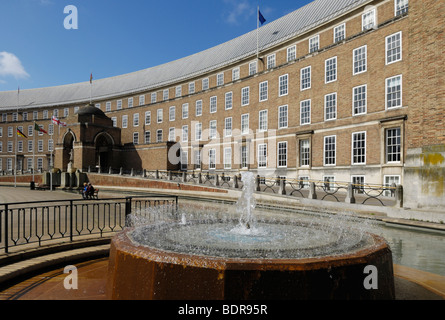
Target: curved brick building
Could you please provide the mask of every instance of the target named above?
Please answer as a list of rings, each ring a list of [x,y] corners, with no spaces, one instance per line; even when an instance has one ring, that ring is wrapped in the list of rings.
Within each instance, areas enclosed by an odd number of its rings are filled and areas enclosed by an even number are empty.
[[[225,172],[252,170],[263,176],[283,176],[290,178],[381,184],[403,184],[406,206],[417,207],[445,204],[445,136],[444,33],[445,3],[435,0],[317,0],[259,29],[259,52],[257,56],[257,30],[207,50],[166,64],[124,75],[93,81],[93,106],[90,106],[90,82],[47,88],[22,90],[17,107],[17,92],[0,92],[0,170],[10,172],[16,167],[25,171],[32,168],[47,170],[53,156],[55,167],[66,171],[70,158],[76,168],[85,170],[89,167],[176,170],[195,170]],[[50,120],[53,115],[67,123],[67,127],[54,128]],[[50,134],[35,132],[35,122]],[[28,137],[15,138],[17,127]]]

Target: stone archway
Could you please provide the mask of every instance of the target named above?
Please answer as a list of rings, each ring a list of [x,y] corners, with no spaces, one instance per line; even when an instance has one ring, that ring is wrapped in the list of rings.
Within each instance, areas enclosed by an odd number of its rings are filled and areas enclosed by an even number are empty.
[[[97,135],[95,139],[95,166],[103,170],[107,170],[113,163],[112,159],[113,149],[114,142],[111,136],[107,132],[102,132]]]

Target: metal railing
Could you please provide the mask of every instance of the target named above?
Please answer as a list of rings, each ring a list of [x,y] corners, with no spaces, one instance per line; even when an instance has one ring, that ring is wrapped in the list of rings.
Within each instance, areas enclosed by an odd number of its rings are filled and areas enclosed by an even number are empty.
[[[169,196],[157,195],[155,196],[145,196],[103,199],[91,201],[85,200],[63,200],[30,202],[10,203],[0,204],[0,249],[9,254],[11,247],[19,247],[27,245],[41,246],[53,240],[62,240],[72,242],[80,237],[89,236],[102,237],[107,234],[111,234],[117,231],[121,231],[126,225],[129,214],[142,215],[149,221],[175,215],[178,207],[178,196]],[[146,210],[155,206],[156,210]]]

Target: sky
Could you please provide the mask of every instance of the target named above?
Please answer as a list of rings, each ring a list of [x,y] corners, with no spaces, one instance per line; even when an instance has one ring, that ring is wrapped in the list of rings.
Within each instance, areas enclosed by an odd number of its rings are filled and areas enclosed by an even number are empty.
[[[257,25],[257,5],[266,20],[266,24],[279,18],[307,4],[312,0],[137,0],[0,0],[0,91],[7,91],[47,87],[89,81],[91,73],[94,79],[101,79],[137,71],[179,59],[225,42],[256,29]]]

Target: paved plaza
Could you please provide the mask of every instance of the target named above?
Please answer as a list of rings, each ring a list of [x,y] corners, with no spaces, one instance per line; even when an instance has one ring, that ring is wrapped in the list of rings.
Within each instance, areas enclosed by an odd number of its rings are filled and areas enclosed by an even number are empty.
[[[16,281],[7,287],[0,287],[0,300],[101,300],[106,299],[106,280],[108,264],[108,259],[105,252],[110,245],[102,245],[99,251],[102,257],[90,258],[76,264],[79,276],[79,290],[66,290],[63,285],[66,275],[61,267],[28,276],[19,277],[20,281]],[[396,300],[445,300],[445,277],[398,265],[394,265],[396,296]],[[81,199],[81,195],[59,191],[32,191],[28,188],[22,188],[0,187],[0,203],[10,202],[56,200]],[[54,262],[62,256],[69,263],[69,255],[74,251],[58,253],[54,257]],[[112,191],[104,193],[108,197],[123,196],[122,192]],[[84,252],[80,249],[76,253],[80,258]],[[21,264],[30,263],[24,260]],[[20,269],[20,263],[15,265]],[[5,267],[0,267],[1,272]],[[46,256],[46,260],[51,259]]]

